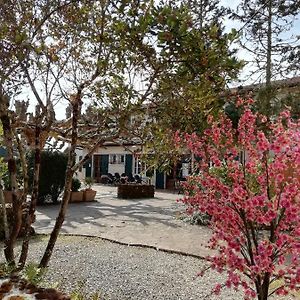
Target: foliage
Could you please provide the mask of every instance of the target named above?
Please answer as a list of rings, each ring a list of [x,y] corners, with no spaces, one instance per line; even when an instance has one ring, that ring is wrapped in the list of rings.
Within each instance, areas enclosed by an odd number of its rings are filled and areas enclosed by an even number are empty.
[[[36,286],[40,286],[43,282],[43,277],[44,277],[47,270],[46,268],[39,268],[37,264],[35,263],[30,263],[28,264],[27,264],[23,271],[22,270],[21,276],[25,279],[30,283]]]
[[[172,136],[176,130],[183,130],[190,133],[195,131],[200,132],[206,127],[206,116],[210,113],[216,113],[224,104],[219,94],[225,90],[226,82],[236,78],[242,65],[235,57],[235,50],[230,46],[237,37],[234,31],[225,33],[220,20],[216,23],[214,16],[210,21],[206,19],[199,23],[200,6],[204,13],[210,5],[216,11],[210,11],[211,15],[219,14],[218,8],[215,4],[202,1],[196,4],[192,1],[184,1],[184,5],[179,6],[159,7],[155,12],[154,19],[162,21],[154,23],[153,30],[164,30],[165,34],[159,35],[158,46],[164,48],[162,54],[173,62],[164,69],[164,77],[157,81],[157,85],[155,97],[146,113],[151,116],[142,135],[145,146],[143,150],[145,159],[150,166],[154,166],[169,171],[168,168],[176,164],[179,154],[173,146]],[[194,6],[190,7],[189,2],[193,2]]]
[[[59,195],[60,195],[64,187],[67,162],[67,155],[61,152],[55,151],[42,151],[41,156],[41,168],[39,180],[39,192],[38,203],[41,204],[45,203],[47,200],[51,200],[53,203],[57,203]],[[28,163],[29,187],[32,188],[33,176],[34,153],[30,152],[27,157]]]
[[[84,291],[85,283],[84,281],[78,283],[76,288],[70,293],[71,300],[103,300],[106,298],[102,297],[102,296],[100,292],[95,292],[89,295],[88,296],[85,290]]]
[[[87,189],[91,189],[92,186],[94,182],[93,178],[89,177],[85,177],[84,181],[84,185],[85,185]]]
[[[184,0],[184,3],[190,7],[193,15],[193,19],[198,28],[202,28],[205,26],[209,26],[212,24],[218,24],[225,16],[229,14],[229,9],[226,8],[220,5],[220,1],[218,0]]]
[[[186,146],[196,155],[202,158],[199,163],[199,174],[186,183],[187,194],[183,201],[191,211],[199,211],[210,215],[213,235],[210,241],[210,247],[217,250],[217,254],[208,258],[213,268],[220,272],[227,271],[226,287],[243,288],[246,300],[255,297],[260,300],[266,300],[271,294],[286,295],[290,291],[299,290],[300,278],[300,260],[299,256],[300,242],[299,224],[300,220],[300,179],[298,170],[300,166],[300,122],[292,119],[288,110],[282,112],[273,121],[267,121],[266,117],[250,109],[252,101],[243,101],[239,98],[236,105],[243,107],[237,128],[233,127],[232,123],[224,113],[220,115],[217,120],[209,119],[210,127],[204,131],[203,137],[195,134],[185,134]],[[278,280],[283,283],[272,290],[271,283]],[[175,143],[181,143],[181,138],[177,134]],[[214,289],[217,294],[220,290],[220,284]]]
[[[0,8],[0,14],[4,20],[0,25],[1,45],[3,50],[0,56],[0,115],[2,123],[6,125],[7,147],[10,152],[10,160],[15,164],[13,151],[16,144],[26,147],[35,153],[35,163],[30,165],[31,178],[34,169],[37,175],[33,181],[30,214],[34,215],[38,195],[38,202],[44,201],[48,193],[54,202],[58,198],[59,183],[51,190],[45,185],[39,184],[37,179],[40,167],[40,152],[49,142],[54,149],[57,145],[56,141],[69,144],[67,168],[65,173],[65,184],[60,210],[40,265],[47,266],[66,213],[73,177],[76,171],[91,158],[93,152],[105,143],[123,139],[131,129],[127,122],[133,110],[155,98],[155,88],[160,77],[164,77],[167,70],[171,74],[177,67],[177,61],[173,62],[173,54],[178,52],[177,38],[184,39],[185,34],[191,29],[183,8],[178,10],[179,14],[175,14],[164,1],[159,5],[154,1],[87,0],[71,1],[67,0],[33,1],[14,0],[13,2],[5,2]],[[5,257],[11,263],[22,268],[26,259],[28,250],[28,239],[24,239],[21,257],[21,263],[17,263],[14,247],[20,222],[16,209],[16,224],[6,244]],[[18,107],[11,109],[18,92],[22,92],[22,100],[28,96],[28,100]],[[76,161],[75,152],[81,145],[88,150],[80,162]],[[84,114],[85,108],[94,103],[94,115]],[[10,170],[13,189],[16,185],[15,167]],[[61,110],[62,106],[68,106],[67,118],[62,120]],[[180,19],[183,25],[178,28],[176,19]],[[189,55],[198,48],[189,47]],[[31,113],[27,110],[29,106],[35,106]],[[18,206],[17,199],[13,198],[14,206]],[[219,68],[213,59],[215,71]],[[42,163],[41,172],[46,171]],[[206,49],[214,48],[214,43]],[[53,173],[47,169],[48,176]],[[16,143],[19,137],[21,143]]]
[[[8,276],[12,271],[13,273],[13,268],[10,266],[5,262],[1,262],[0,265],[0,278],[1,278]]]
[[[7,167],[7,163],[5,163],[3,158],[1,156],[0,158],[0,178],[3,179],[7,177],[8,171]]]
[[[181,218],[183,221],[193,225],[201,225],[206,226],[210,224],[210,217],[207,213],[203,213],[198,211],[193,211],[190,213],[188,213],[182,216],[181,217]]]
[[[79,179],[78,178],[74,178],[73,176],[72,181],[72,185],[71,190],[74,192],[78,192],[81,186],[81,183]]]
[[[3,177],[7,175],[7,165],[4,161],[3,157],[0,157],[0,178],[3,179]],[[3,133],[3,129],[1,123],[0,125],[0,145],[3,145],[3,137],[2,139]]]

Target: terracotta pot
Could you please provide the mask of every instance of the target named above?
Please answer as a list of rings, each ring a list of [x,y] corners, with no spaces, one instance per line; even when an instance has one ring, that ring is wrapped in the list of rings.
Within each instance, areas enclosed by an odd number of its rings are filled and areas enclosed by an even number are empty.
[[[95,200],[96,192],[96,191],[91,189],[87,189],[83,191],[83,201],[90,202],[88,201],[93,201]]]
[[[79,191],[77,192],[71,192],[70,202],[72,203],[75,202],[82,202],[83,200],[84,193],[83,191]]]

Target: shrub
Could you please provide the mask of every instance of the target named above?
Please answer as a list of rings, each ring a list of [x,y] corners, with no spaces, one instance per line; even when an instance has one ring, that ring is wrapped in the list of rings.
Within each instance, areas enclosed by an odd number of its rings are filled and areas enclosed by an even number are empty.
[[[210,220],[211,218],[207,213],[203,213],[198,211],[193,211],[193,212],[182,215],[181,219],[185,222],[186,222],[192,225],[201,225],[206,226],[210,224]]]
[[[71,190],[74,192],[78,192],[81,186],[81,183],[79,179],[77,178],[72,178],[72,185]]]
[[[59,196],[64,188],[66,168],[67,166],[67,155],[61,152],[55,151],[56,152],[48,151],[42,151],[41,156],[41,165],[39,181],[39,189],[38,204],[42,204],[46,202],[50,202],[57,203]],[[27,156],[28,164],[29,186],[29,190],[32,190],[33,177],[34,167],[34,153],[30,152]]]
[[[93,184],[94,183],[93,178],[89,177],[86,177],[84,181],[84,185],[85,185],[87,189],[91,189],[91,188]]]
[[[209,119],[210,127],[200,137],[195,134],[185,136],[186,144],[193,154],[202,158],[199,162],[199,173],[185,183],[186,196],[183,200],[191,211],[197,211],[208,214],[211,218],[210,222],[213,232],[209,247],[217,251],[216,255],[208,257],[212,267],[220,272],[227,271],[226,287],[243,288],[246,299],[257,297],[258,300],[267,300],[272,294],[286,295],[290,292],[299,290],[300,280],[300,260],[299,256],[300,242],[300,177],[299,173],[300,163],[300,122],[292,119],[288,110],[283,112],[275,119],[270,121],[265,117],[251,110],[251,103],[238,100],[243,110],[236,127],[225,115],[219,115],[217,120]],[[178,134],[175,139],[179,146],[182,140]],[[214,291],[219,294],[221,285],[217,285]],[[275,288],[271,287],[274,282],[279,283]]]

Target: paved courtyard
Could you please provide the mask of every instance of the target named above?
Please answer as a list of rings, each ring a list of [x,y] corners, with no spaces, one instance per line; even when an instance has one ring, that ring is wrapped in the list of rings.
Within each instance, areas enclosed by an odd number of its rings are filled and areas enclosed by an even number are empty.
[[[155,193],[155,198],[149,199],[132,199],[126,200],[117,198],[117,187],[96,185],[93,188],[97,190],[96,202],[80,203],[70,203],[66,217],[61,233],[76,234],[91,236],[95,236],[131,245],[145,245],[160,249],[169,250],[186,253],[203,257],[209,253],[209,249],[205,247],[210,235],[210,230],[205,227],[197,226],[186,223],[179,219],[180,214],[184,211],[184,206],[176,201],[182,196],[180,195],[159,191]],[[47,206],[39,206],[37,213],[37,220],[34,226],[38,233],[50,233],[55,221],[59,207],[58,205],[51,205]]]

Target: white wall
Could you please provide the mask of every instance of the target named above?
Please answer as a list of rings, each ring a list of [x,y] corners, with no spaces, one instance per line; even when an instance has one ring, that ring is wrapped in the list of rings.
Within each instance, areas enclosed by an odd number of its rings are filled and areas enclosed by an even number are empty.
[[[82,168],[81,169],[76,171],[75,173],[75,177],[77,177],[80,181],[84,181],[85,175],[85,170],[86,169]],[[75,150],[76,156],[76,163],[80,162],[79,161],[79,157],[81,156],[82,158],[84,154],[84,150],[78,149]]]
[[[120,175],[125,172],[125,163],[123,164],[110,164],[109,162],[108,168],[108,172],[114,175],[115,173],[119,173]]]

